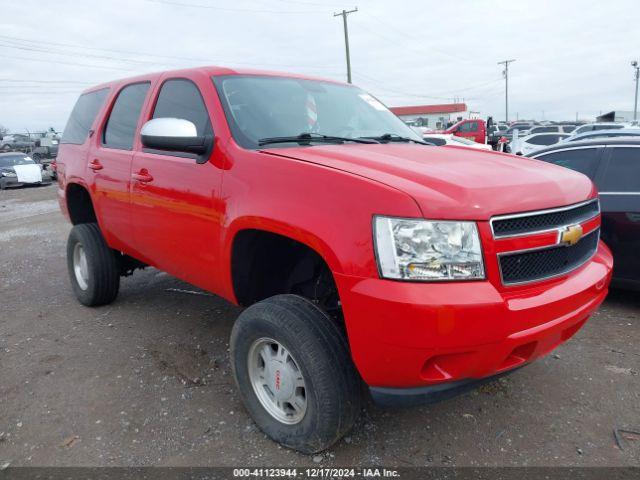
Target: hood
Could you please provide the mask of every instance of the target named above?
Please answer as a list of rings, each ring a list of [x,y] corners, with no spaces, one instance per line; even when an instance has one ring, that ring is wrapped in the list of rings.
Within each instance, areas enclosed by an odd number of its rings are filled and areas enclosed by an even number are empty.
[[[459,147],[431,147],[413,144],[391,144],[365,144],[325,145],[261,150],[265,154],[295,159],[341,170],[379,182],[405,192],[414,198],[426,218],[449,219],[487,220],[493,215],[543,209],[578,203],[594,196],[596,191],[591,181],[585,176],[568,169],[540,161],[499,153]]]

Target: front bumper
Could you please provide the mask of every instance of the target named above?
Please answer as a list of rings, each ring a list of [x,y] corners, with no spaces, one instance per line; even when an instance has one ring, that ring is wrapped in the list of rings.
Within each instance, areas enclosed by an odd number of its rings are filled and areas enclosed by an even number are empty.
[[[605,298],[611,277],[612,255],[602,241],[595,256],[580,268],[562,277],[521,287],[497,287],[489,281],[438,283],[413,283],[336,275],[344,312],[352,357],[364,381],[375,389],[411,389],[455,382],[484,379],[512,370],[548,353],[576,333]]]
[[[409,407],[435,403],[446,400],[465,393],[477,388],[485,384],[496,380],[515,371],[517,369],[512,369],[501,373],[481,379],[467,379],[421,387],[407,388],[369,387],[370,393],[373,400],[377,405],[384,407]]]

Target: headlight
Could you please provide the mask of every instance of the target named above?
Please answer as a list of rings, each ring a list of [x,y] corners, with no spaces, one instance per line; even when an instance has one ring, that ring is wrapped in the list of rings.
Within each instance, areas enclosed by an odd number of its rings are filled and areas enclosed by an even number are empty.
[[[374,220],[377,259],[380,273],[383,278],[420,281],[469,280],[481,279],[485,278],[481,247],[476,222],[434,221],[376,216]]]
[[[7,171],[2,171],[1,173],[0,171],[1,176],[8,177],[17,177],[17,174],[13,172]]]

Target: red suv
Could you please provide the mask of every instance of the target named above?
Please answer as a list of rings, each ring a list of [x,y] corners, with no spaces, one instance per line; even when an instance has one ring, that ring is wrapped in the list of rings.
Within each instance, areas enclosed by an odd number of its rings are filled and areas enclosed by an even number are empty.
[[[412,404],[444,398],[519,367],[551,351],[578,331],[606,296],[613,262],[609,251],[599,239],[600,214],[596,191],[590,179],[570,170],[537,161],[455,147],[430,147],[373,97],[355,86],[299,76],[208,67],[141,76],[93,87],[80,96],[63,135],[58,157],[60,206],[73,224],[67,247],[70,280],[79,302],[91,307],[115,301],[121,276],[150,265],[247,308],[236,320],[229,343],[234,376],[247,409],[262,430],[278,442],[304,452],[316,452],[332,444],[350,429],[360,410],[364,390],[381,404]]]

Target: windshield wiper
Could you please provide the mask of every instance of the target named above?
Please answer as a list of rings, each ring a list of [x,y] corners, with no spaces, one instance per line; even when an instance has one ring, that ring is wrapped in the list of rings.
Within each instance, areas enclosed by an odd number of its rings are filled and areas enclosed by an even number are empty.
[[[344,137],[327,135],[309,132],[305,132],[295,136],[273,137],[262,138],[258,142],[259,146],[277,143],[289,143],[293,142],[303,144],[308,144],[312,142],[335,143],[353,142],[366,144],[381,143],[373,138],[368,139],[363,137],[359,138]]]
[[[390,133],[386,133],[382,135],[376,136],[359,137],[359,138],[375,140],[380,143],[397,142],[412,142],[425,145],[432,145],[429,143],[421,140]]]

